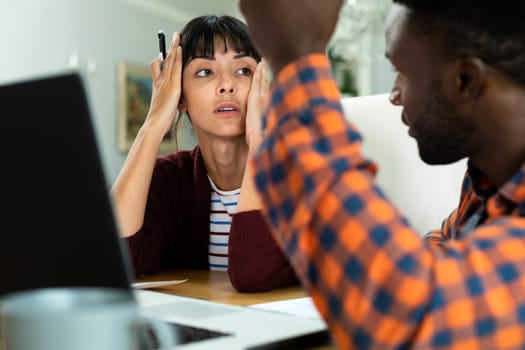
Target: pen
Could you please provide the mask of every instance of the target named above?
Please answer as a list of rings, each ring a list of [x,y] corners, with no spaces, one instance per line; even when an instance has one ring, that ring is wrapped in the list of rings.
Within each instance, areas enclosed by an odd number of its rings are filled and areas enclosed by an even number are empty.
[[[166,57],[166,53],[165,36],[163,31],[159,29],[158,33],[159,51],[159,57],[162,63],[164,61]]]

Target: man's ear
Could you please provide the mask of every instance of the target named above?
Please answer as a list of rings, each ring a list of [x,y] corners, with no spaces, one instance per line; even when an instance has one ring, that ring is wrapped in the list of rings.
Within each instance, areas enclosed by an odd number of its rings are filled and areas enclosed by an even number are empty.
[[[456,92],[460,99],[469,99],[479,97],[482,93],[484,88],[487,72],[487,68],[482,60],[476,57],[467,57],[460,60],[457,65],[456,86]]]

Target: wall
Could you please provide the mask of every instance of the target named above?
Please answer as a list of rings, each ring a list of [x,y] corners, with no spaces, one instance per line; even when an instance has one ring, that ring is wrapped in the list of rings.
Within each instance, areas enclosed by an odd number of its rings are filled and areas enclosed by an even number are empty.
[[[117,64],[124,61],[146,65],[157,55],[157,31],[162,28],[168,35],[181,28],[186,21],[196,15],[211,13],[240,15],[236,0],[180,0],[174,2],[166,0],[44,0],[0,0],[0,84],[18,80],[53,74],[73,69],[84,75],[108,183],[112,183],[125,159],[125,154],[118,150],[118,105]],[[359,77],[360,94],[374,94],[388,91],[393,76],[374,73],[385,71],[388,66],[382,51],[382,34],[368,43],[369,48],[362,52]]]
[[[79,71],[84,76],[106,173],[108,185],[111,184],[118,173],[125,158],[125,154],[117,150],[118,86],[117,86],[117,63],[125,61],[146,65],[157,56],[157,32],[160,28],[168,34],[181,29],[184,23],[196,15],[210,13],[240,15],[237,8],[237,0],[0,0],[0,85],[12,81],[57,73],[72,69]],[[395,76],[384,56],[384,38],[381,30],[364,39],[360,51],[357,79],[360,95],[371,95],[388,92]],[[459,186],[460,175],[451,176],[447,173],[462,166],[461,163],[450,168],[436,168],[426,176],[444,177],[456,194],[456,187]],[[437,219],[420,220],[417,213],[413,223],[422,233],[439,224]],[[455,196],[447,196],[446,200],[451,201],[432,214],[442,219],[454,206]],[[380,173],[379,180],[385,182],[391,180],[401,188],[409,189],[410,184],[406,184],[403,177],[386,177]],[[381,147],[376,159],[379,164],[388,163],[388,148]],[[384,128],[372,129],[365,132],[365,137],[373,138],[373,133],[384,132]],[[414,145],[404,146],[403,152],[414,152]],[[398,204],[410,213],[411,210],[402,200]],[[414,198],[422,195],[418,193],[409,196],[398,196],[395,192],[393,196]],[[3,118],[14,118],[16,115],[3,115]],[[396,118],[389,122],[395,123],[400,121]],[[173,8],[173,3],[181,8]],[[355,110],[352,116],[360,110]]]
[[[190,11],[168,11],[159,6],[144,7],[131,0],[0,0],[0,84],[68,71],[72,69],[78,71],[84,76],[108,182],[113,183],[126,155],[118,151],[117,142],[118,103],[117,80],[117,66],[119,62],[127,61],[148,66],[152,59],[156,57],[158,52],[157,31],[161,29],[168,34],[168,41],[173,32],[181,29],[184,23],[196,14]],[[203,6],[203,11],[215,9],[214,13],[235,13],[237,9],[230,6],[222,10],[215,10],[220,6],[218,1],[201,1],[203,5],[213,2],[210,6]]]

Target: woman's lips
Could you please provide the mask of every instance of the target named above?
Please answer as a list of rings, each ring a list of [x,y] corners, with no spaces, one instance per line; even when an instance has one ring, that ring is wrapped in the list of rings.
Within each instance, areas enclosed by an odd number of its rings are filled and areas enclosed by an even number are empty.
[[[229,116],[238,115],[241,110],[240,106],[238,104],[234,103],[221,103],[215,108],[214,113],[218,114],[222,116]]]

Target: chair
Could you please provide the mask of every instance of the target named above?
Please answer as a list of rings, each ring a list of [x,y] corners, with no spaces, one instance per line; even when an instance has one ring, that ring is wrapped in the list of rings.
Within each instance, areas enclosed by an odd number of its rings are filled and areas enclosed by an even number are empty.
[[[419,158],[416,141],[407,134],[407,128],[401,121],[401,107],[392,105],[388,99],[388,94],[353,97],[342,97],[342,103],[346,118],[357,126],[363,135],[363,154],[378,163],[377,183],[391,200],[407,218],[413,227],[422,235],[433,229],[440,227],[442,220],[452,212],[458,205],[461,185],[466,168],[466,159],[450,165],[431,166],[425,163]]]

